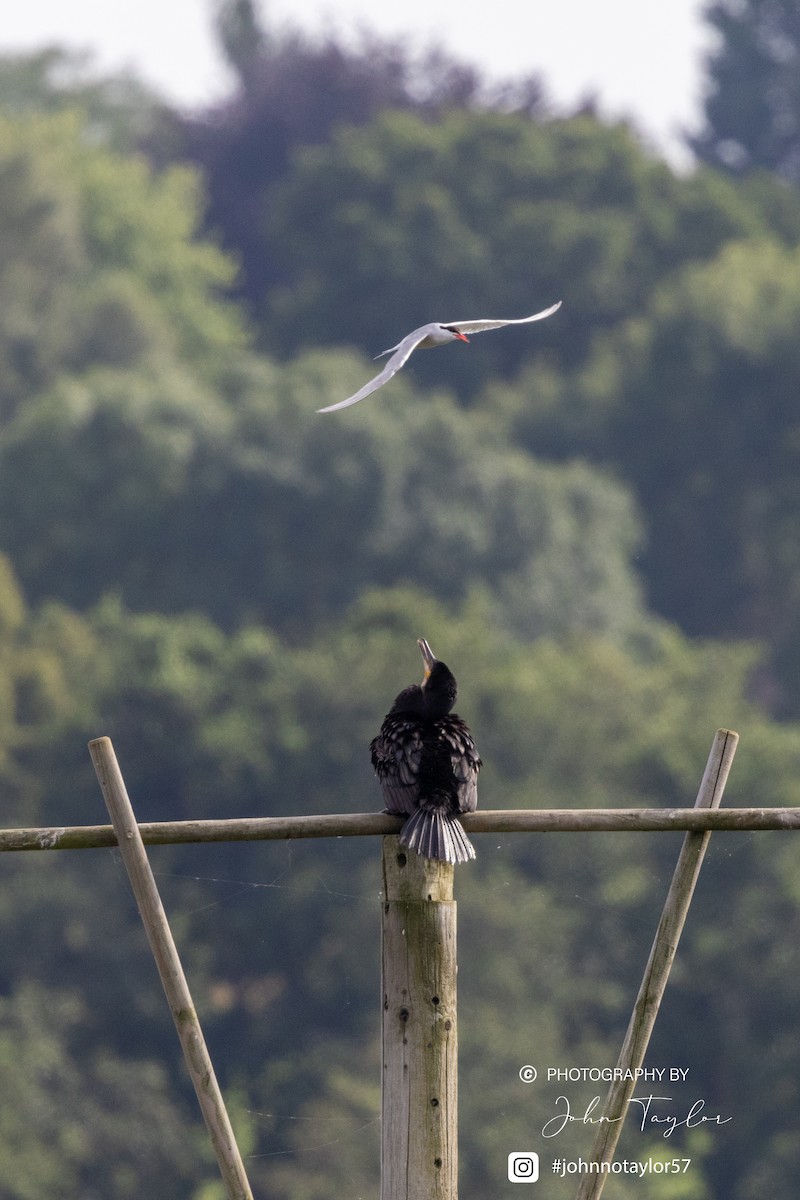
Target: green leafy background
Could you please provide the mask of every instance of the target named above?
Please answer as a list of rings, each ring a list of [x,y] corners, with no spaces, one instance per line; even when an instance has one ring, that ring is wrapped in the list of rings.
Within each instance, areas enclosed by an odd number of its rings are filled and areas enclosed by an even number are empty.
[[[219,32],[238,81],[214,113],[178,114],[133,80],[104,79],[57,51],[0,61],[0,788],[5,827],[98,823],[106,819],[85,742],[111,735],[140,820],[369,811],[381,807],[366,749],[394,695],[420,674],[415,639],[424,634],[459,677],[460,704],[485,760],[479,797],[484,808],[691,806],[716,727],[742,733],[725,804],[800,805],[800,338],[800,202],[787,148],[769,158],[762,135],[721,121],[736,108],[726,53],[751,44],[763,4],[710,11],[729,39],[709,62],[708,124],[690,170],[673,170],[627,126],[554,109],[535,79],[493,88],[441,51],[420,62],[399,46],[349,48],[255,27],[251,5],[219,5]],[[257,1195],[298,1200],[377,1195],[380,1139],[379,845],[370,839],[153,849],[152,859]],[[220,1199],[222,1193],[124,871],[113,851],[5,856],[0,904],[0,1200]],[[478,836],[476,863],[458,872],[461,1195],[504,1196],[507,1153],[534,1144],[564,1085],[520,1082],[520,1066],[613,1066],[681,840],[672,834]],[[627,1129],[623,1154],[692,1157],[687,1175],[648,1177],[653,1200],[752,1200],[793,1195],[799,1168],[800,868],[791,832],[713,837],[647,1063],[690,1068],[675,1109],[702,1098],[730,1124],[663,1137]],[[556,318],[414,359],[388,387],[346,413],[316,415],[369,378],[371,355],[428,319],[525,315],[560,299]],[[558,1153],[587,1155],[592,1131],[580,1125],[559,1139]],[[645,1194],[638,1181],[616,1176],[607,1193],[620,1200]],[[747,170],[720,161],[720,143],[747,146]],[[551,1180],[546,1195],[567,1200],[575,1181]],[[598,1087],[581,1083],[569,1095],[584,1109]]]

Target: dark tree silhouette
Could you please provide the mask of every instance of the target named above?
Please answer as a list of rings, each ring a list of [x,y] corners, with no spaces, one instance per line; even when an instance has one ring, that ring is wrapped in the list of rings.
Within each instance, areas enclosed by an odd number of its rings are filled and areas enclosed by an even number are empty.
[[[421,57],[412,53],[402,41],[385,41],[366,35],[357,48],[346,47],[332,38],[313,40],[299,33],[274,33],[260,24],[251,0],[220,0],[216,23],[220,43],[238,81],[232,95],[212,110],[178,118],[181,153],[203,169],[208,189],[207,228],[237,257],[242,269],[237,293],[258,313],[268,288],[282,280],[264,229],[268,188],[285,174],[293,150],[298,146],[324,143],[338,124],[365,125],[384,109],[403,108],[433,116],[453,108],[498,108],[535,114],[545,107],[543,88],[534,76],[490,88],[475,70],[435,48]]]
[[[708,59],[709,86],[705,102],[706,126],[697,137],[689,138],[691,147],[701,160],[734,174],[744,174],[760,167],[773,171],[793,183],[800,182],[800,8],[795,0],[715,0],[705,11],[706,19],[720,35],[720,42]]]

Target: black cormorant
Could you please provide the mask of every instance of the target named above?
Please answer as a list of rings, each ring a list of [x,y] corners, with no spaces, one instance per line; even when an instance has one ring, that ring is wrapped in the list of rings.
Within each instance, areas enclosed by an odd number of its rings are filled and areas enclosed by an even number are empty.
[[[482,763],[471,734],[463,720],[451,711],[456,700],[457,686],[453,674],[444,663],[436,659],[426,639],[418,639],[424,662],[423,684],[406,687],[397,697],[370,748],[371,757],[386,803],[386,812],[408,816],[400,831],[400,842],[428,858],[454,863],[463,862],[475,857],[474,848],[457,818],[458,813],[474,811],[477,805],[477,775]]]

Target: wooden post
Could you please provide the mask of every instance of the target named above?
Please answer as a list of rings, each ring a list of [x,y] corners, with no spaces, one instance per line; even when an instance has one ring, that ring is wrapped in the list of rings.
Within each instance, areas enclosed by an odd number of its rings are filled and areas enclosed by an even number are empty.
[[[457,1200],[457,1041],[456,1004],[456,905],[453,899],[453,865],[427,860],[401,846],[397,835],[383,838],[383,899],[382,954],[383,1009],[382,1040],[383,1059],[381,1200]]]
[[[711,833],[707,831],[686,834],[617,1064],[622,1073],[633,1073],[643,1062]],[[612,1162],[636,1081],[622,1077],[611,1084],[592,1148],[589,1161],[600,1165]],[[697,808],[719,807],[738,741],[738,733],[722,729],[716,732],[696,801]],[[583,1175],[575,1200],[599,1200],[608,1176],[606,1171]]]
[[[188,986],[111,741],[105,737],[89,742],[90,754],[113,824],[120,850],[175,1023],[187,1065],[214,1148],[228,1200],[253,1200],[251,1191]]]

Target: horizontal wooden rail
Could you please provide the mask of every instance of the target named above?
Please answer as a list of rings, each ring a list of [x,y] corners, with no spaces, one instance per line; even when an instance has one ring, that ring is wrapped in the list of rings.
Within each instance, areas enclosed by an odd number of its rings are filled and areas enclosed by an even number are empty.
[[[463,826],[469,833],[572,832],[742,831],[800,829],[800,807],[707,810],[666,808],[486,810],[463,816]],[[397,833],[403,819],[381,813],[353,813],[284,817],[269,817],[182,821],[142,822],[139,826],[144,842],[151,845],[382,835]],[[112,825],[0,829],[0,852],[105,848],[117,845]]]

